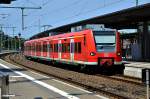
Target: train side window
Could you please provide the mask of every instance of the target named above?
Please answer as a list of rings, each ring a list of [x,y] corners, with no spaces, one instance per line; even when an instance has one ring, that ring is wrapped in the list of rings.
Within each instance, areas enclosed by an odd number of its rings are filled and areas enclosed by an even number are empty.
[[[86,38],[84,34],[84,47],[86,44]]]
[[[68,43],[67,46],[67,51],[69,54],[70,50],[70,43]]]
[[[58,52],[58,44],[54,44],[54,52]]]
[[[76,42],[75,45],[75,53],[81,53],[81,42]]]
[[[28,48],[28,52],[30,49],[29,48],[29,44],[27,48]]]
[[[74,46],[75,50],[74,50],[76,54],[78,51],[78,50],[77,46],[78,48],[77,43],[75,43],[75,48]]]
[[[27,51],[27,45],[25,45],[25,51]]]
[[[53,52],[53,46],[54,45],[50,44],[50,52]]]
[[[42,49],[42,46],[40,44],[39,46],[39,50],[41,53]]]
[[[36,43],[36,51],[38,51],[38,45]]]
[[[49,48],[47,46],[49,45],[45,44],[45,52],[47,52],[47,48]]]
[[[45,45],[43,43],[42,48],[43,51],[41,52],[45,52]]]
[[[32,51],[34,51],[34,43],[31,45],[33,46]]]
[[[43,44],[43,52],[47,52],[47,44]]]
[[[70,43],[63,43],[62,46],[62,53],[66,53],[70,52]]]
[[[81,53],[81,42],[78,42],[78,53]]]
[[[29,51],[31,51],[31,46],[29,46]]]
[[[64,51],[64,45],[63,43],[61,47],[63,48],[61,48],[62,50],[62,54]]]
[[[28,51],[28,44],[26,47],[26,51]]]
[[[66,42],[64,45],[64,52],[66,53],[67,50],[66,49],[67,45],[66,47]]]
[[[56,44],[56,52],[58,52],[58,44]]]
[[[37,51],[41,51],[39,49],[39,45],[37,45]]]
[[[28,51],[30,51],[30,46],[28,44]]]
[[[38,44],[37,47],[37,51],[41,51],[41,45]]]
[[[54,52],[56,52],[56,44],[54,44]]]
[[[31,44],[31,51],[33,51],[33,46],[32,45],[34,44]]]

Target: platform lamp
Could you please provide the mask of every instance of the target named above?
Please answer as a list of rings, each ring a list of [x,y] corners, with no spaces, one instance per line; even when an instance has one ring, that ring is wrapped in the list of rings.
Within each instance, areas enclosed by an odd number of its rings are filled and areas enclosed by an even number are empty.
[[[19,51],[21,51],[21,33],[18,33],[19,39],[18,37],[19,41]]]

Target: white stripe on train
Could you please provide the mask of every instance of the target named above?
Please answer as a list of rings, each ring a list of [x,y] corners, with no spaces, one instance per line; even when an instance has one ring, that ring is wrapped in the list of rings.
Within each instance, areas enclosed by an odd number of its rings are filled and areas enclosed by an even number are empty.
[[[98,65],[98,62],[90,62],[80,61],[74,60],[73,62],[70,60],[66,59],[52,58],[47,57],[35,56],[29,56],[31,57],[35,58],[33,57],[38,58],[49,60],[53,60],[66,62],[75,63],[87,65]],[[114,62],[115,65],[121,65],[123,63],[121,62]]]

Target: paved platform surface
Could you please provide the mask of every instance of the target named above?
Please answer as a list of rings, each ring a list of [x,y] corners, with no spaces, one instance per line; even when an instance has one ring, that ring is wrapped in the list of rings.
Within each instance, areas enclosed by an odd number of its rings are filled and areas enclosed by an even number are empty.
[[[150,70],[150,62],[140,62],[128,61],[124,61],[125,65],[124,75],[130,76],[133,77],[142,78],[142,69],[147,68],[149,68]]]
[[[20,67],[17,67],[0,59],[0,71],[6,73],[10,75],[10,78],[9,93],[12,94],[12,98],[11,96],[10,99],[33,99],[36,97],[41,97],[44,99],[108,99],[108,98],[101,96],[83,89],[63,82],[56,79],[52,77],[48,77],[44,75],[39,74],[29,70],[24,69]]]
[[[128,61],[124,61],[125,65],[126,66],[130,67],[143,68],[150,68],[150,62],[140,62]]]

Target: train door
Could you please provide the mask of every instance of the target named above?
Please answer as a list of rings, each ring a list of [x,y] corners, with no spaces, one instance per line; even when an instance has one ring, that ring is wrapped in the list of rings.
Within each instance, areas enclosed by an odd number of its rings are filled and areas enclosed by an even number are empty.
[[[47,41],[43,41],[43,45],[42,43],[43,47],[43,57],[47,57]]]
[[[34,44],[34,56],[36,56],[36,41]]]
[[[40,44],[41,50],[41,55],[39,56],[43,57],[43,42],[41,40]]]
[[[70,39],[70,59],[72,63],[74,60],[74,39]]]
[[[30,56],[32,56],[32,41],[30,44]]]
[[[49,41],[49,58],[52,59],[54,58],[54,53],[53,55],[54,51],[53,46],[53,41],[51,41],[53,40]]]
[[[60,61],[61,59],[61,40],[58,40],[58,57]]]
[[[49,52],[50,54],[50,42],[48,40],[47,45],[47,55],[48,59],[50,56]]]
[[[74,42],[74,51],[75,55],[74,56],[74,60],[81,62],[87,61],[85,60],[86,58],[86,50],[87,50],[85,46],[84,37],[83,35],[80,36],[76,36],[74,40],[75,44]]]

